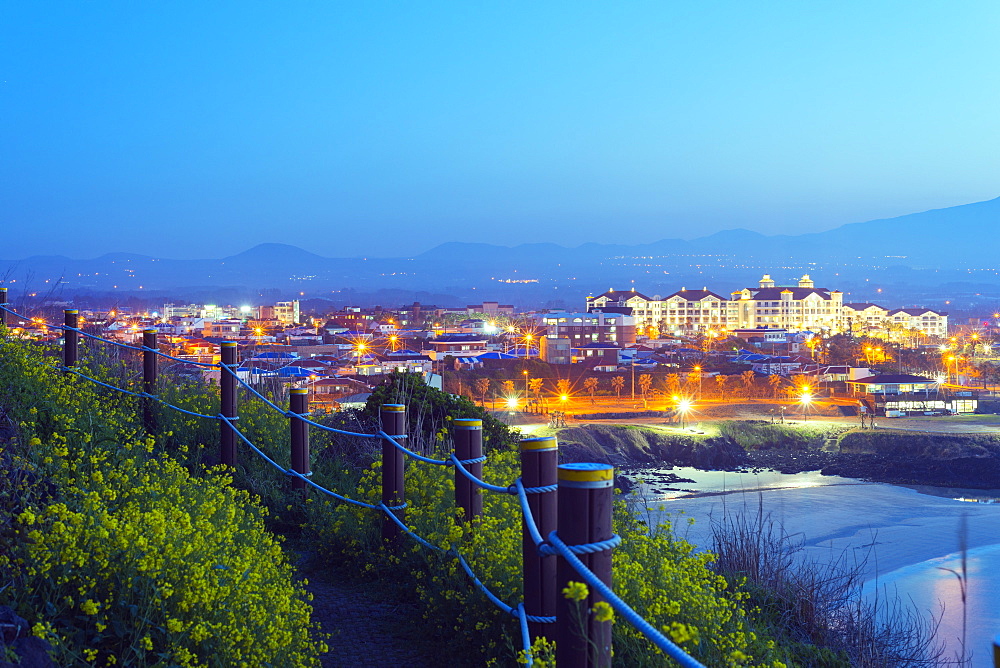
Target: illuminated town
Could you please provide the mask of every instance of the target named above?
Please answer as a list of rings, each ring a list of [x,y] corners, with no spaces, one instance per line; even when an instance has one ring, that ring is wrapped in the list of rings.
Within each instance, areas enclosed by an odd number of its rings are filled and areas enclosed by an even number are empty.
[[[1000,3],[976,0],[958,3],[618,2],[7,3],[4,4],[0,213],[0,668],[375,667],[1000,668],[1000,86]]]

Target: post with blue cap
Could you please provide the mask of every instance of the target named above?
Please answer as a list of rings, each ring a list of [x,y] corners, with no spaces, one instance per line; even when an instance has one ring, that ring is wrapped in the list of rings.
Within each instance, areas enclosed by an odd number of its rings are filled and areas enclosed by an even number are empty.
[[[556,560],[551,556],[541,556],[529,531],[527,518],[522,518],[522,555],[523,595],[526,611],[529,615],[551,617],[556,615]],[[526,489],[557,486],[558,446],[555,436],[524,438],[520,442],[521,480]],[[526,494],[530,513],[541,536],[546,537],[557,528],[557,491],[547,491]],[[533,641],[539,637],[554,639],[552,624],[529,622],[529,632]]]
[[[558,536],[569,547],[598,543],[612,539],[612,511],[614,470],[611,465],[588,463],[560,465],[558,471]],[[578,601],[564,593],[570,582],[582,583],[582,578],[567,560],[559,556],[557,562],[557,621],[556,640],[557,664],[590,668],[604,668],[611,665],[611,621],[598,621],[594,613],[595,603],[606,600],[589,585],[587,596]],[[610,548],[577,555],[584,565],[609,587],[612,583],[612,554]]]
[[[302,475],[308,475],[310,468],[309,437],[309,426],[304,420],[290,416],[289,421],[291,444],[291,468]],[[292,388],[290,392],[290,412],[299,415],[306,415],[308,411],[308,388]],[[307,486],[305,480],[296,476],[291,476],[291,489],[304,492]]]
[[[157,334],[157,329],[144,329],[143,334],[143,349],[142,353],[143,369],[143,390],[146,394],[151,396],[156,394],[158,351]],[[143,424],[147,434],[154,434],[156,430],[156,416],[154,410],[154,400],[149,397],[143,397]]]
[[[77,329],[79,318],[78,310],[74,309],[68,309],[64,311],[64,326],[67,328],[64,330],[63,361],[63,365],[67,368],[73,368],[77,366],[78,362],[79,333]]]
[[[223,341],[220,345],[221,360],[220,381],[221,415],[226,418],[237,419],[237,385],[235,376],[237,365],[237,343],[233,341]],[[236,437],[233,425],[226,420],[220,420],[220,458],[223,465],[234,469],[237,461],[236,450]]]
[[[403,505],[405,500],[404,487],[405,457],[403,452],[396,447],[390,439],[383,439],[382,448],[382,469],[381,473],[382,491],[382,503],[390,508]],[[405,406],[400,404],[383,404],[380,409],[380,418],[382,431],[396,441],[406,439],[406,413]],[[382,527],[382,538],[394,547],[399,545],[401,531],[397,524],[388,517],[384,517]],[[399,519],[403,520],[403,510],[392,511]]]
[[[454,448],[455,455],[467,471],[477,478],[482,479],[484,462],[475,460],[482,458],[482,419],[457,418],[452,420]],[[470,522],[479,518],[483,511],[482,490],[456,468],[454,475],[455,497],[456,507],[463,510],[460,521]]]

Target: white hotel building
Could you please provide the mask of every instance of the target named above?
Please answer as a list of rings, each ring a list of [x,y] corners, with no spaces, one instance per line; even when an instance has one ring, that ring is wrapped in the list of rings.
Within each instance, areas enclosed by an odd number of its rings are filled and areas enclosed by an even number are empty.
[[[659,328],[661,332],[688,335],[713,331],[744,329],[774,329],[821,332],[828,335],[849,331],[861,321],[870,327],[880,326],[884,328],[891,323],[919,330],[932,337],[947,336],[947,315],[926,309],[902,309],[890,310],[871,304],[844,304],[842,291],[816,287],[809,275],[805,275],[793,286],[777,286],[769,275],[764,275],[756,287],[733,291],[729,298],[705,288],[694,290],[685,288],[665,297],[656,294],[651,298],[634,290],[626,291],[611,290],[596,297],[587,297],[587,310],[611,310],[623,312],[630,308],[638,332],[651,325]]]

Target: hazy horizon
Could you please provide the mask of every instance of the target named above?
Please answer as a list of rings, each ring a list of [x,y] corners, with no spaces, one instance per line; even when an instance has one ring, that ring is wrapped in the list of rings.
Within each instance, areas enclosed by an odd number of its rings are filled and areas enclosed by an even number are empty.
[[[289,242],[328,257],[410,256],[449,240],[510,245],[530,241],[575,245],[586,242],[647,243],[666,238],[694,238],[737,227],[768,234],[794,234],[989,199],[1000,191],[1000,138],[992,125],[1000,100],[995,34],[1000,26],[1000,5],[982,0],[958,5],[847,2],[829,6],[782,2],[762,6],[726,1],[709,4],[508,3],[495,6],[429,2],[408,7],[384,3],[267,6],[236,3],[9,5],[0,32],[0,55],[6,67],[0,85],[6,121],[1,129],[0,204],[8,234],[0,257],[15,259],[43,253],[92,258],[107,251],[141,252],[169,258],[222,257],[264,242]]]

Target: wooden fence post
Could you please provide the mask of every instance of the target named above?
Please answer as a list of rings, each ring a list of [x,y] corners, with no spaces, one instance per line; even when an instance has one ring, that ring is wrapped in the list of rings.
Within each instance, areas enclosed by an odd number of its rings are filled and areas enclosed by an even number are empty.
[[[587,544],[608,540],[612,537],[613,467],[605,464],[579,463],[561,465],[558,469],[558,536],[568,546]],[[560,555],[557,559],[557,621],[556,640],[557,664],[587,668],[604,668],[611,665],[611,621],[598,622],[593,613],[594,604],[605,599],[588,585],[589,595],[580,601],[569,599],[563,593],[569,582],[583,582],[582,576]],[[612,579],[612,552],[608,549],[595,553],[578,555],[583,564],[610,588]]]
[[[452,420],[453,428],[454,450],[457,459],[464,462],[482,457],[482,420],[469,418],[456,418]],[[463,509],[461,521],[470,522],[482,516],[483,505],[482,490],[456,468],[454,478],[456,507]],[[464,468],[475,477],[482,479],[483,462],[464,464]]]
[[[0,288],[0,306],[9,307],[9,304],[7,298],[7,288]],[[0,327],[5,327],[7,324],[7,312],[1,309],[0,310]]]
[[[309,439],[309,425],[304,421],[294,417],[289,417],[291,442],[291,469],[303,475],[308,475],[310,468]],[[308,388],[292,388],[290,392],[290,412],[300,415],[306,415],[308,411]],[[308,486],[303,479],[292,476],[291,481],[292,489],[304,491]]]
[[[404,483],[405,455],[387,439],[383,439],[382,448],[382,469],[381,473],[382,491],[382,502],[388,507],[403,505],[405,499]],[[382,431],[397,440],[406,439],[406,410],[403,404],[383,404],[380,409],[380,420]],[[394,546],[398,545],[401,530],[391,518],[384,517],[382,527],[382,538]],[[392,512],[402,520],[404,513],[401,509]]]
[[[146,394],[155,395],[156,391],[158,358],[157,349],[157,329],[145,329],[143,333],[143,390]],[[148,397],[143,399],[143,423],[147,434],[153,434],[156,430],[156,416],[154,412],[154,400]]]
[[[220,381],[221,413],[225,418],[237,418],[237,385],[235,376],[237,364],[237,343],[233,341],[223,341],[220,346],[221,354],[221,365],[226,368],[220,368]],[[220,420],[220,458],[223,465],[235,468],[237,460],[236,451],[236,437],[233,426],[225,420]]]
[[[64,311],[64,324],[67,329],[64,330],[63,361],[63,365],[68,368],[73,368],[77,366],[79,355],[79,334],[76,330],[78,323],[78,310],[74,309],[68,309]]]
[[[552,557],[544,557],[538,552],[527,526],[527,521],[522,518],[522,551],[523,597],[527,614],[535,616],[556,616],[556,560]],[[558,446],[554,436],[521,439],[520,444],[521,476],[522,484],[527,488],[543,487],[557,484]],[[540,534],[544,539],[557,528],[557,491],[527,494],[528,506]],[[529,622],[529,630],[533,640],[539,637],[554,638],[550,624]]]

